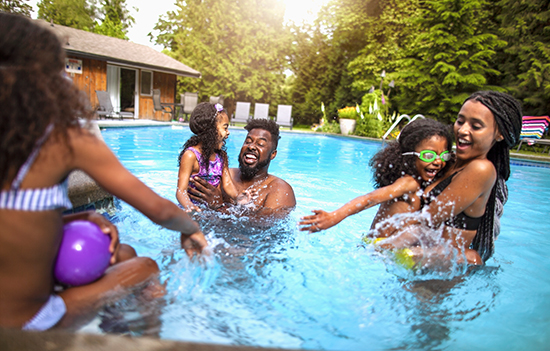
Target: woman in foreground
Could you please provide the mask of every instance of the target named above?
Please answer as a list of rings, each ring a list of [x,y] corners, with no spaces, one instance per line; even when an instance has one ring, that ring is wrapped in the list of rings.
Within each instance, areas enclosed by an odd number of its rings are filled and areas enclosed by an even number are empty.
[[[44,330],[55,326],[76,328],[88,321],[105,302],[132,292],[130,288],[146,286],[159,273],[155,261],[145,257],[135,257],[135,252],[125,245],[123,255],[118,254],[118,234],[115,226],[98,214],[88,212],[67,216],[62,216],[63,210],[73,207],[67,195],[68,174],[76,168],[84,171],[106,190],[139,210],[154,222],[166,228],[181,232],[183,246],[189,255],[200,253],[207,243],[197,224],[173,203],[159,196],[124,168],[105,143],[80,126],[78,118],[92,116],[85,98],[64,75],[65,55],[58,39],[53,33],[23,17],[0,12],[0,135],[0,326],[33,330]],[[90,220],[99,224],[105,234],[111,236],[111,266],[101,278],[90,284],[68,288],[58,293],[54,291],[53,267],[62,237],[63,224],[76,219]]]

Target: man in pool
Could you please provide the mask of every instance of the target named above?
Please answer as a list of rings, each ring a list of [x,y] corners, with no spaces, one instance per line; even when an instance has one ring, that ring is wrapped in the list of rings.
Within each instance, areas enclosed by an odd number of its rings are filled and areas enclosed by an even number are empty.
[[[249,191],[252,195],[251,205],[244,206],[248,209],[247,215],[254,214],[255,216],[279,218],[285,217],[296,205],[296,201],[293,189],[286,181],[268,173],[270,162],[276,157],[279,134],[279,127],[274,121],[267,119],[254,119],[244,127],[248,132],[239,155],[239,168],[230,168],[229,171],[238,192]],[[187,192],[191,198],[207,204],[212,209],[224,211],[232,202],[219,186],[214,187],[199,177],[195,177],[190,181],[195,184],[196,189],[189,187]]]

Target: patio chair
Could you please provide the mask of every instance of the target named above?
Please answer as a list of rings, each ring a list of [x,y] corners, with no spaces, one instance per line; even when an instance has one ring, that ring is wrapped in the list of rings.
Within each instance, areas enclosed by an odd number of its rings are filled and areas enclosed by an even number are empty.
[[[255,103],[254,110],[254,114],[253,118],[256,119],[268,119],[269,117],[269,104],[259,103]]]
[[[161,103],[161,90],[159,89],[153,89],[153,103],[154,111],[156,112],[161,110],[162,114],[166,113],[170,114],[170,118],[171,120],[175,119],[175,110],[176,104],[170,103],[169,104],[165,103]]]
[[[542,139],[543,134],[545,133],[548,128],[550,124],[550,116],[522,116],[522,130],[520,136],[520,142],[518,146],[517,151],[519,151],[521,147],[524,142],[533,147],[534,150],[534,144],[539,144],[544,145],[544,154],[548,146],[550,146],[550,139]]]
[[[191,114],[193,110],[194,110],[198,103],[198,92],[186,92],[183,94],[181,94],[180,101],[183,106],[182,112],[185,116],[185,120],[188,121]]]
[[[231,124],[235,126],[235,123],[247,123],[250,119],[250,103],[248,102],[237,102],[236,105],[236,109],[232,119],[231,120]]]
[[[292,106],[290,105],[278,105],[277,112],[276,121],[279,126],[282,126],[289,127],[292,131],[293,119],[291,116]]]
[[[224,96],[222,95],[218,95],[220,96],[210,96],[209,102],[213,104],[219,103],[219,104],[223,105],[224,103]]]
[[[96,90],[96,95],[99,103],[99,107],[95,110],[98,117],[111,118],[117,118],[121,119],[126,118],[130,118],[135,119],[134,113],[128,112],[119,112],[115,111],[113,106],[109,92]]]

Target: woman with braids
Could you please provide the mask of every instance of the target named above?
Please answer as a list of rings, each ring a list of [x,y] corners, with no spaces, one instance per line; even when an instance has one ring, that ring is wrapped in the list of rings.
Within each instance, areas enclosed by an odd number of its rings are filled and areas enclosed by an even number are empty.
[[[118,233],[116,227],[102,216],[92,211],[63,216],[63,210],[73,207],[67,195],[67,179],[70,172],[77,169],[84,171],[106,190],[135,207],[157,224],[181,233],[182,243],[188,254],[200,253],[206,245],[206,241],[197,224],[175,204],[159,196],[124,168],[104,142],[80,126],[79,118],[90,118],[93,114],[87,106],[85,95],[77,90],[64,76],[65,54],[58,39],[49,29],[41,27],[24,17],[0,12],[0,125],[0,326],[30,330],[45,330],[53,327],[76,328],[87,322],[104,303],[125,295],[149,284],[148,292],[162,293],[162,287],[155,284],[158,267],[154,261],[145,257],[135,257],[135,251],[127,246],[123,247],[124,254],[119,254]],[[111,239],[112,264],[101,278],[89,284],[57,290],[53,274],[54,264],[63,234],[63,224],[77,219],[89,220],[98,224]]]
[[[494,242],[500,231],[500,219],[507,196],[506,182],[510,174],[509,149],[516,145],[519,140],[522,123],[522,113],[520,103],[510,95],[494,91],[479,91],[467,98],[459,112],[454,128],[457,162],[449,168],[445,175],[427,187],[423,199],[423,213],[413,221],[434,228],[442,228],[443,238],[451,241],[461,254],[464,253],[469,263],[481,264],[491,257],[494,252]],[[395,240],[391,239],[386,240],[382,247],[389,248],[411,247],[416,239],[409,235],[399,235]],[[414,232],[409,227],[405,232]]]
[[[246,191],[238,195],[229,172],[227,154],[225,150],[225,141],[230,136],[228,116],[222,105],[204,102],[197,105],[192,112],[189,126],[194,135],[186,141],[178,158],[179,162],[179,170],[176,197],[181,206],[187,211],[200,211],[196,201],[190,199],[187,191],[188,185],[195,188],[195,183],[189,183],[190,178],[200,177],[215,188],[222,184],[224,192],[233,200],[240,204],[244,204],[250,200],[250,193]]]
[[[397,141],[391,142],[371,159],[370,164],[374,172],[375,190],[352,200],[340,208],[331,212],[326,212],[322,210],[314,210],[314,215],[303,217],[300,223],[302,226],[301,230],[312,232],[330,228],[349,216],[374,206],[381,204],[370,228],[398,213],[406,213],[420,210],[419,190],[423,189],[452,164],[452,138],[449,128],[439,122],[429,119],[419,119],[410,123],[402,130]]]

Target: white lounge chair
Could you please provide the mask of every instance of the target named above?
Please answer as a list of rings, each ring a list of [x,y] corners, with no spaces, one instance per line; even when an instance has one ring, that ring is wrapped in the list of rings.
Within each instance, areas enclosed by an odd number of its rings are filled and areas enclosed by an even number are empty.
[[[185,120],[187,120],[188,121],[191,114],[193,110],[194,110],[198,103],[198,93],[196,92],[185,92],[184,94],[180,94],[180,104],[183,105],[183,113],[185,116]]]
[[[222,95],[218,95],[220,96],[210,96],[209,101],[210,103],[214,104],[218,103],[222,105],[224,104],[224,96]]]
[[[233,125],[236,123],[247,123],[250,119],[250,103],[248,102],[237,102],[236,105],[236,109],[232,119],[231,120],[231,124]]]
[[[96,90],[96,95],[98,99],[99,105],[95,113],[100,117],[109,118],[119,118],[121,119],[126,118],[130,118],[135,119],[134,113],[128,112],[123,112],[125,111],[119,112],[115,111],[113,106],[109,92]]]
[[[282,126],[289,127],[292,131],[293,119],[291,116],[292,106],[290,105],[278,105],[277,112],[276,121],[279,126]]]
[[[259,103],[255,103],[254,112],[254,119],[268,119],[269,117],[269,104]]]

